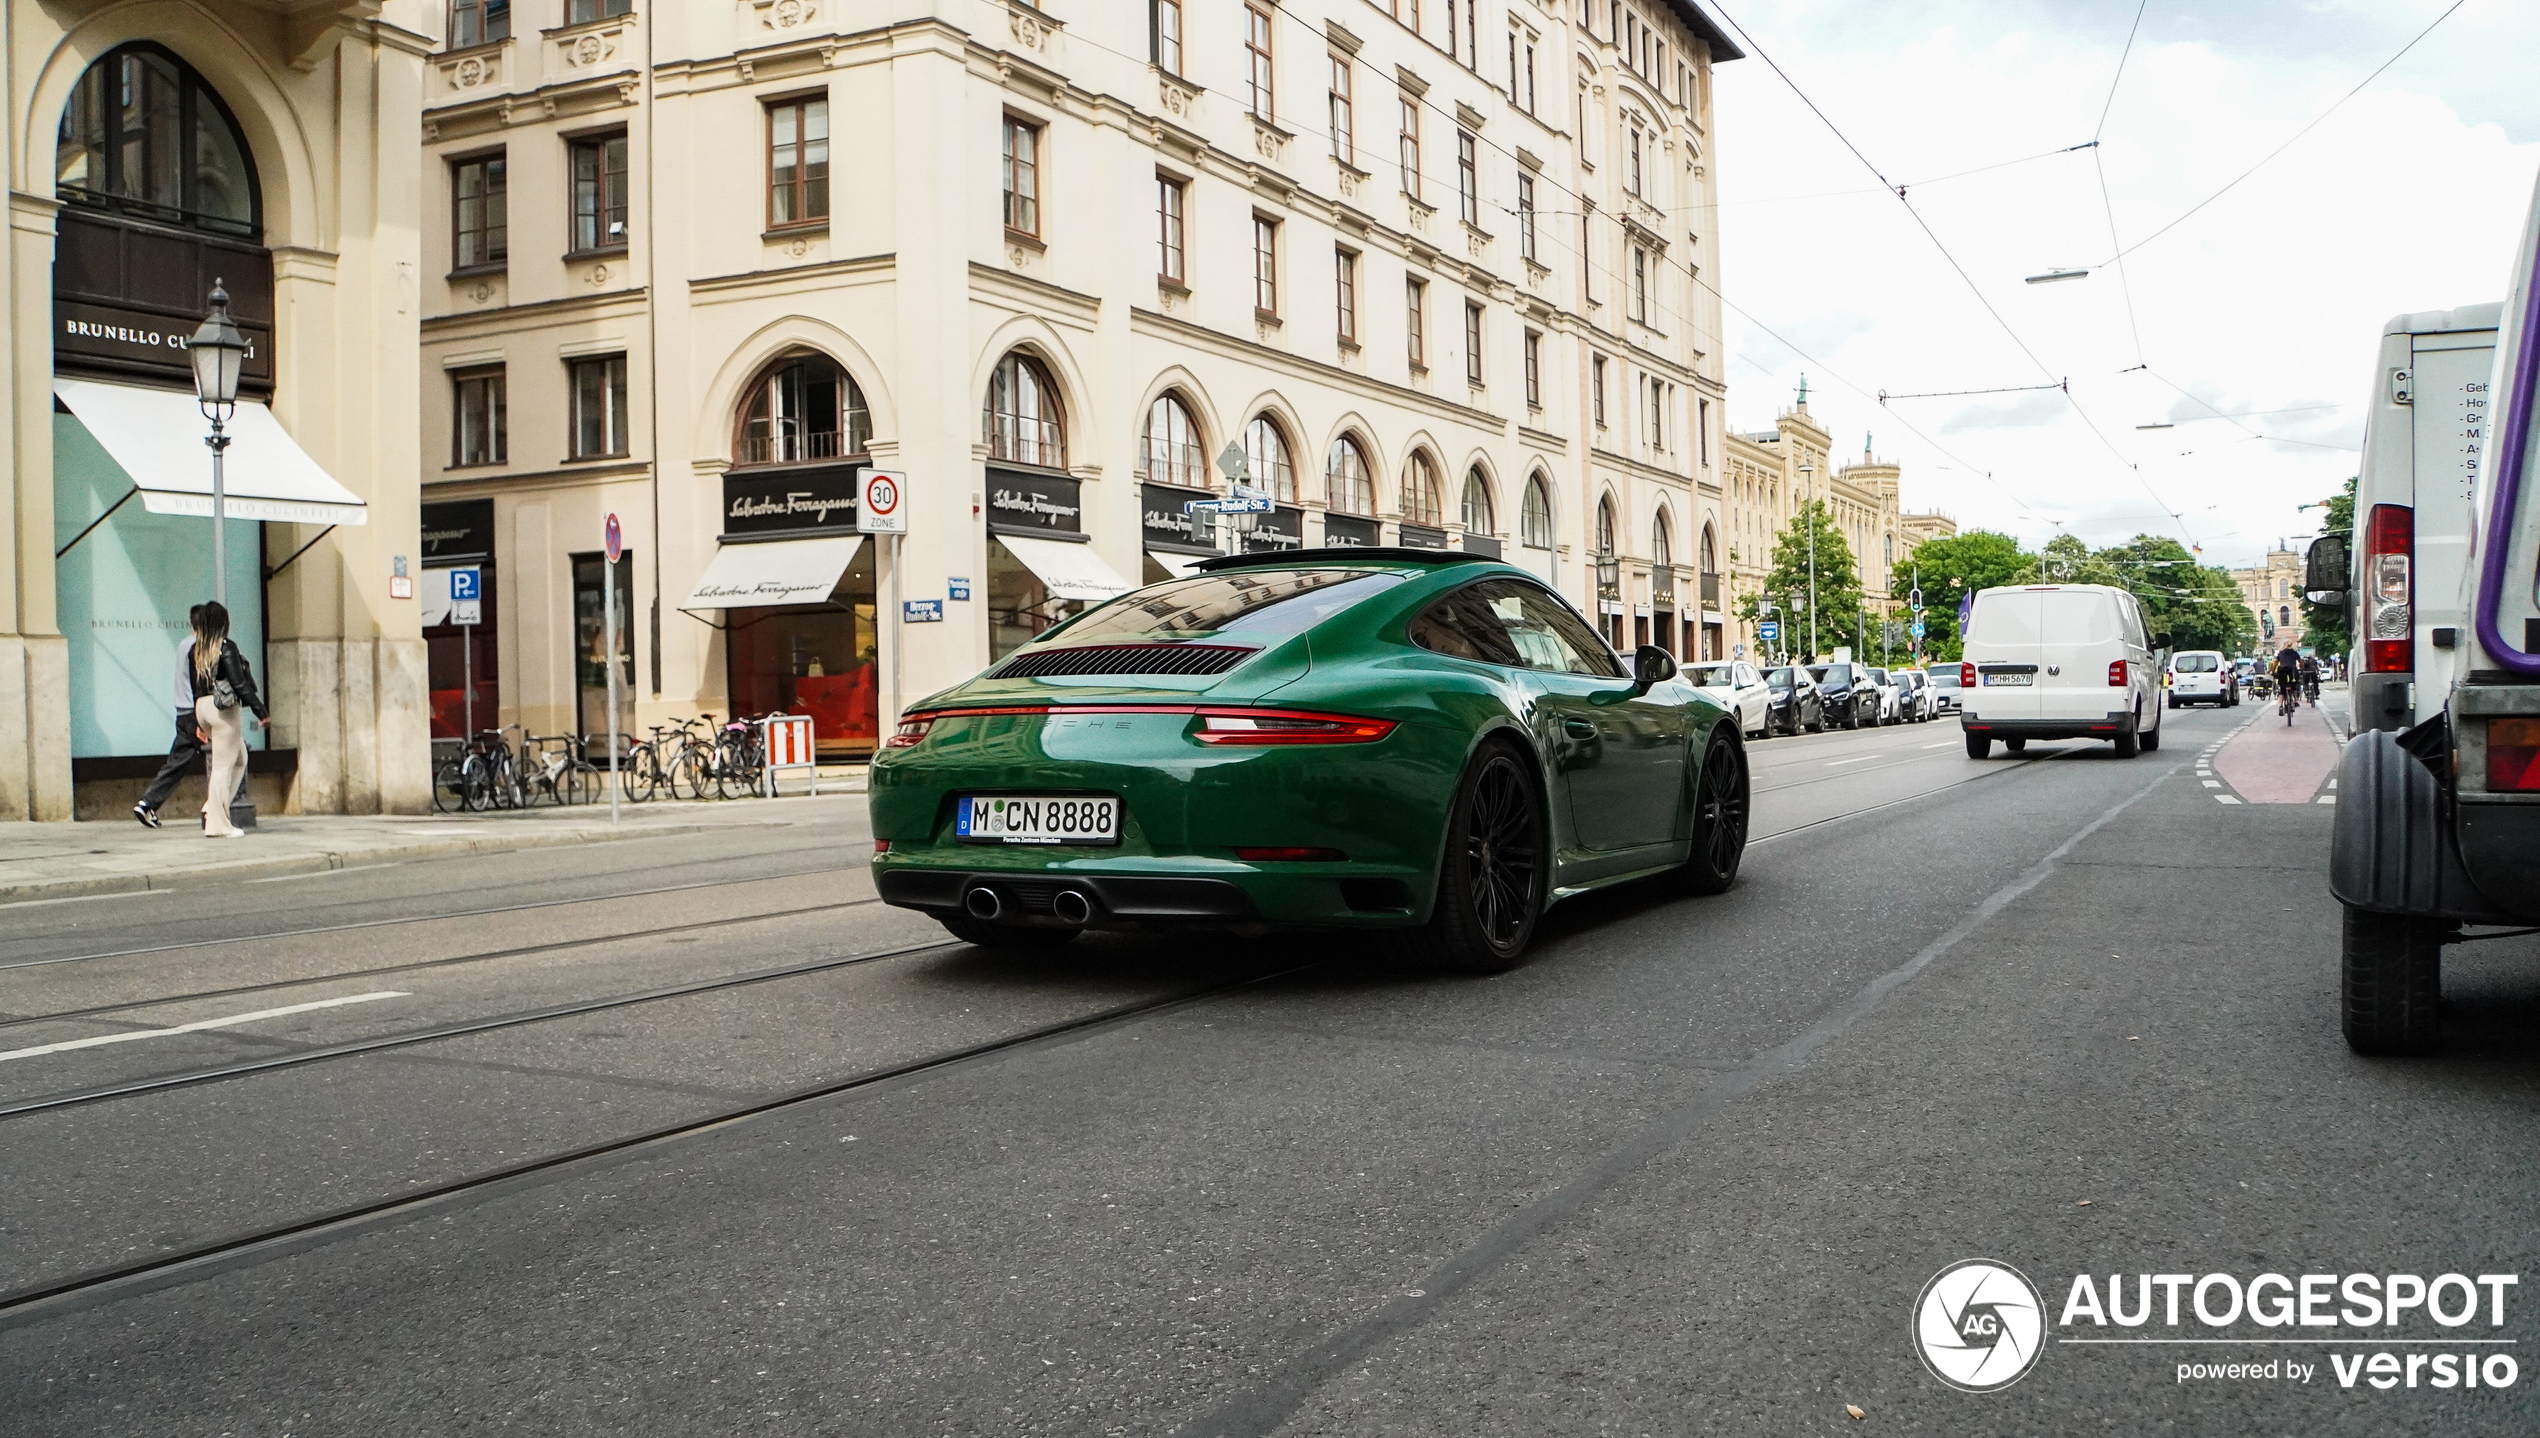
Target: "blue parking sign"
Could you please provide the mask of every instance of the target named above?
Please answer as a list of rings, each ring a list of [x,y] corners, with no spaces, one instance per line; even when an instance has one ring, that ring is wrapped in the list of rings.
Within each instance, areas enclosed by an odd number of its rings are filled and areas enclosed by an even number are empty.
[[[449,591],[452,601],[472,601],[481,599],[481,568],[477,566],[453,567],[449,572]]]
[[[1758,623],[1758,630],[1759,638],[1766,641],[1772,641],[1777,639],[1779,634],[1779,624],[1775,621],[1766,620]]]

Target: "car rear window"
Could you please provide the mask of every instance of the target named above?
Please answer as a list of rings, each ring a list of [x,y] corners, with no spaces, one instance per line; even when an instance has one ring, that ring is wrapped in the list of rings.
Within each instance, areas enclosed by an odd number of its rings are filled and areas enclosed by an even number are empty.
[[[1170,581],[1134,592],[1088,613],[1053,637],[1072,645],[1088,639],[1140,636],[1225,636],[1271,641],[1309,628],[1406,580],[1398,573],[1341,569],[1247,569]]]
[[[1840,685],[1852,682],[1851,667],[1844,664],[1829,664],[1821,666],[1810,666],[1809,671],[1821,685]]]
[[[1692,665],[1683,671],[1688,682],[1698,687],[1734,687],[1735,679],[1732,667],[1725,664]]]
[[[2188,654],[2176,657],[2173,666],[2174,671],[2182,673],[2210,673],[2218,671],[2219,663],[2217,656],[2206,654]]]
[[[1954,670],[1933,671],[1929,676],[1930,682],[1936,687],[1961,687],[1959,673]]]

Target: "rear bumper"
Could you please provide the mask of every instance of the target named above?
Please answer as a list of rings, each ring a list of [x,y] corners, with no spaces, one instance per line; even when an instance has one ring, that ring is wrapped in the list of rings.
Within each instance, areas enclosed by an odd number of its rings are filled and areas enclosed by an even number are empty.
[[[1066,926],[1055,916],[1060,896],[1071,891],[1085,900],[1092,916],[1083,927],[1104,930],[1140,930],[1182,927],[1259,930],[1275,926],[1389,927],[1415,922],[1420,887],[1409,875],[1389,874],[1370,866],[1298,866],[1298,872],[1226,868],[1217,874],[1153,872],[1150,860],[1137,872],[1107,871],[1081,860],[1061,869],[942,865],[875,857],[876,887],[885,903],[939,915],[965,913],[973,891],[983,889],[995,895],[998,922],[1032,926]]]
[[[2027,719],[1993,720],[1962,716],[1962,726],[1968,734],[1994,738],[2049,739],[2082,738],[2113,740],[2132,723],[2132,714],[2115,710],[2101,719]]]

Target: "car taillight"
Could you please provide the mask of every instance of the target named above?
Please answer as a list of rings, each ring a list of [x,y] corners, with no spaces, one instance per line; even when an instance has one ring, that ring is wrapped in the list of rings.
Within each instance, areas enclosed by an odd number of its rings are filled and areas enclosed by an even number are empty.
[[[2487,731],[2487,786],[2492,791],[2521,792],[2540,792],[2540,718],[2497,718],[2489,721]]]
[[[2366,623],[2365,664],[2366,672],[2395,673],[2412,671],[2412,595],[2413,509],[2404,505],[2375,505],[2370,512],[2365,549],[2362,604]]]
[[[2128,682],[2128,660],[2111,661],[2108,672],[2108,684],[2112,687],[2125,687]]]
[[[890,852],[892,841],[888,839],[878,838],[873,841],[873,851],[878,854]]]
[[[934,715],[909,717],[900,721],[885,746],[890,749],[914,747],[926,737],[934,720]]]
[[[1966,688],[1977,687],[1978,679],[1976,665],[1972,662],[1962,662],[1960,669],[1960,684]]]
[[[1355,744],[1383,740],[1396,725],[1391,721],[1305,712],[1266,710],[1202,710],[1195,737],[1202,743],[1221,746],[1257,746],[1307,744]]]

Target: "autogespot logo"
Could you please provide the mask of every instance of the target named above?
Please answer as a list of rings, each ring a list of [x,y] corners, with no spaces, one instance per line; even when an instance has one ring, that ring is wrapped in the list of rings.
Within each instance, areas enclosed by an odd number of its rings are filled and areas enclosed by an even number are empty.
[[[1987,1259],[1968,1259],[1942,1270],[1925,1285],[1914,1307],[1914,1334],[1917,1351],[1933,1374],[1948,1386],[1970,1392],[1994,1392],[2016,1383],[2034,1367],[2043,1348],[2045,1323],[2041,1291],[2014,1267]]]

